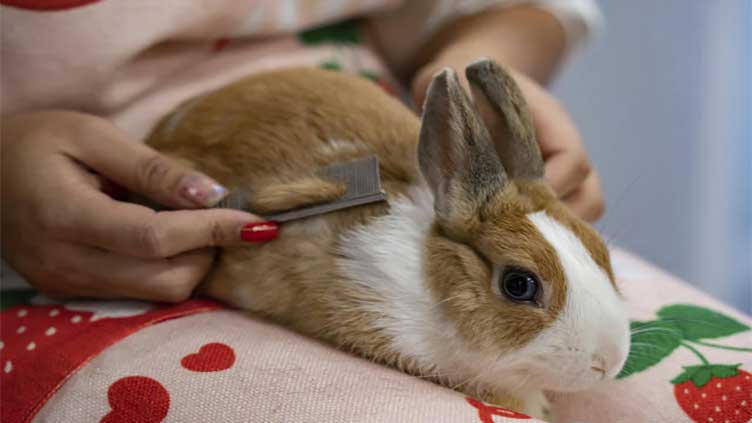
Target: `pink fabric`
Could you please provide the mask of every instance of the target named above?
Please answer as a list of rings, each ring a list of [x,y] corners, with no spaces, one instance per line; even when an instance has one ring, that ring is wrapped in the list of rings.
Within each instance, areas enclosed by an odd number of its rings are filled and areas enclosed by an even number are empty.
[[[570,37],[570,44],[581,44],[590,21],[596,20],[592,0],[442,0],[438,1],[370,0],[307,1],[283,0],[2,0],[2,82],[3,100],[0,105],[3,114],[42,108],[73,109],[109,118],[135,139],[141,140],[156,121],[182,101],[259,70],[290,65],[316,65],[327,60],[343,61],[345,70],[375,72],[390,80],[388,68],[398,67],[411,59],[417,48],[443,24],[464,14],[478,12],[485,8],[532,3],[549,10],[560,19]],[[352,17],[368,17],[374,35],[383,38],[389,65],[373,52],[367,39],[358,44],[318,47],[304,46],[295,35],[302,31]]]
[[[127,303],[127,309],[115,317],[110,317],[112,304],[104,306],[103,310],[86,306],[77,308],[73,303],[66,307],[59,304],[21,306],[9,308],[0,313],[2,348],[0,352],[0,362],[2,366],[2,376],[0,380],[0,390],[2,394],[2,421],[23,422],[29,421],[41,407],[69,377],[104,349],[144,327],[161,321],[220,308],[220,304],[205,300],[191,300],[175,306],[160,306],[143,303]]]
[[[164,422],[299,422],[481,422],[478,409],[458,393],[357,358],[257,319],[253,319],[231,311],[220,311],[178,319],[144,329],[107,350],[70,379],[37,416],[36,422],[96,422],[111,413],[114,405],[117,414],[127,415],[126,407],[131,399],[143,413],[145,406],[149,414],[159,416],[166,409]],[[496,422],[515,422],[521,419],[489,416]],[[150,397],[159,398],[156,403],[145,402]],[[134,389],[117,389],[125,385]],[[506,415],[518,415],[510,411]]]
[[[359,1],[351,0],[337,3],[335,8],[328,2],[297,2],[266,0],[131,0],[125,1],[106,0],[95,2],[67,2],[76,7],[53,11],[3,6],[3,35],[2,112],[7,113],[45,107],[76,109],[110,118],[137,139],[141,139],[156,121],[180,102],[257,70],[295,64],[315,65],[333,55],[332,49],[306,49],[295,37],[296,32],[319,25],[400,5],[400,0]],[[366,48],[352,46],[353,55],[367,55],[373,63],[376,59]],[[46,0],[26,0],[27,4],[52,4]]]
[[[479,403],[458,393],[355,357],[261,320],[232,311],[217,311],[174,320],[146,328],[107,349],[71,378],[43,408],[34,421],[101,421],[113,421],[128,412],[122,407],[130,399],[141,405],[144,396],[156,399],[141,413],[157,416],[153,421],[178,422],[211,421],[438,422],[512,422],[521,420],[518,414]],[[685,348],[679,348],[654,366],[621,380],[607,382],[588,392],[550,395],[557,421],[567,423],[673,423],[694,421],[679,406],[691,395],[670,382],[687,366],[698,364],[698,358]],[[690,304],[720,313],[749,327],[752,320],[624,251],[615,251],[613,257],[616,273],[634,319],[653,320],[657,310],[672,304]],[[706,392],[730,389],[728,398],[738,402],[734,408],[720,403],[719,411],[706,407],[705,399],[697,398],[698,409],[723,417],[713,422],[746,423],[743,395],[752,395],[741,372],[737,378],[711,381]],[[740,370],[752,370],[752,353],[696,346],[711,363],[741,364]],[[752,331],[743,330],[735,335],[713,339],[715,343],[739,348],[752,347]],[[735,419],[733,410],[741,410]]]

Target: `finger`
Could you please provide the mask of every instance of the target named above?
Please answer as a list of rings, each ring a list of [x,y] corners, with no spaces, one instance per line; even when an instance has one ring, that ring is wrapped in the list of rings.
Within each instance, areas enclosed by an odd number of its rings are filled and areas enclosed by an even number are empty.
[[[197,285],[202,281],[212,265],[214,254],[212,249],[196,250],[166,259],[149,260],[119,255],[98,249],[80,245],[71,245],[63,258],[69,271],[68,275],[62,275],[68,282],[63,292],[68,296],[103,298],[129,298],[154,301],[179,302],[189,298]]]
[[[178,208],[191,208],[212,206],[227,194],[226,189],[212,179],[141,143],[133,141],[115,127],[99,120],[93,120],[82,132],[86,135],[77,139],[73,146],[78,150],[72,154],[88,166],[115,182],[136,193],[141,194],[163,205]]]
[[[205,247],[240,245],[246,242],[264,242],[276,238],[278,228],[275,223],[262,221],[259,217],[242,211],[223,209],[167,211],[157,212],[139,205],[114,201],[101,192],[92,191],[87,193],[76,192],[71,194],[71,204],[84,204],[69,221],[66,236],[69,239],[129,256],[148,258],[160,258],[169,257],[188,251]]]
[[[423,109],[423,104],[425,99],[426,93],[430,79],[426,69],[423,69],[414,79],[411,88],[411,95],[413,99],[413,104],[415,109],[418,113],[422,113]]]
[[[578,149],[561,151],[548,157],[545,163],[545,171],[544,178],[551,186],[560,198],[568,196],[581,186],[592,170],[592,169],[583,150]]]
[[[602,216],[605,211],[605,204],[603,194],[600,185],[599,177],[596,171],[592,171],[584,181],[582,185],[562,200],[572,209],[572,211],[583,219],[589,222],[593,222]]]
[[[591,168],[579,133],[572,123],[565,110],[552,98],[534,90],[531,95],[536,101],[529,102],[537,138],[545,164],[545,178],[560,198],[569,195],[580,186],[590,172]]]

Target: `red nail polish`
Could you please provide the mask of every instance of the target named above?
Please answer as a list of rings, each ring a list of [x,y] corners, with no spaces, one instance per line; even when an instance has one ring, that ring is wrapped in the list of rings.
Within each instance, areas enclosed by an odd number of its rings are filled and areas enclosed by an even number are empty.
[[[244,225],[241,231],[241,240],[248,242],[265,242],[273,240],[278,236],[278,225],[274,222],[254,222]]]

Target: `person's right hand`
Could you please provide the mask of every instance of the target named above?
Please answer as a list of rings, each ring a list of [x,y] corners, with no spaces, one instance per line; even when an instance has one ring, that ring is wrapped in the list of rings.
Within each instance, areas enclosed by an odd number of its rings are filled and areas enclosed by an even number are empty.
[[[108,121],[90,115],[61,111],[44,111],[12,116],[2,121],[1,201],[2,223],[2,252],[4,259],[42,293],[57,297],[131,298],[158,301],[177,302],[188,298],[211,267],[215,251],[210,247],[250,242],[268,241],[277,236],[277,226],[245,212],[223,209],[199,209],[216,204],[225,193],[225,189],[206,176],[185,168],[145,145],[131,140]],[[177,210],[156,212],[147,207],[114,199],[105,192],[113,183]]]

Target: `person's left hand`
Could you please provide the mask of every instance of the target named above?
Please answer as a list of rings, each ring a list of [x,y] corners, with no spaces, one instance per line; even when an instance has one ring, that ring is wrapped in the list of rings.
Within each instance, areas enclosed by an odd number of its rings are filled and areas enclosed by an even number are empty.
[[[604,212],[604,201],[597,173],[590,163],[578,130],[561,104],[540,85],[522,73],[508,67],[524,95],[532,117],[538,142],[545,162],[545,178],[562,200],[580,217],[591,222],[599,218]],[[422,108],[426,91],[434,74],[445,67],[451,67],[456,71],[463,85],[468,89],[468,84],[464,76],[464,70],[474,59],[448,57],[433,61],[425,66],[415,74],[411,86],[412,96],[417,107]]]

